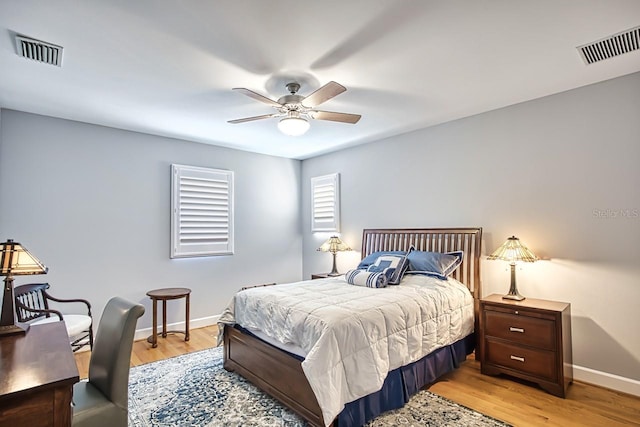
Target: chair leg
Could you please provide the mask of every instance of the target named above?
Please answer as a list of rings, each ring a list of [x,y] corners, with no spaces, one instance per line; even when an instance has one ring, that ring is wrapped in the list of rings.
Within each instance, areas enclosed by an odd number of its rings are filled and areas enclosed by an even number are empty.
[[[90,349],[92,352],[93,348],[93,342],[94,338],[93,335],[93,331],[92,324],[89,329],[89,341]]]
[[[72,351],[75,352],[87,345],[89,345],[92,352],[93,348],[93,331],[91,326],[88,331],[87,335],[81,335],[80,338],[76,339],[77,340],[71,342]],[[88,342],[84,340],[88,338]]]

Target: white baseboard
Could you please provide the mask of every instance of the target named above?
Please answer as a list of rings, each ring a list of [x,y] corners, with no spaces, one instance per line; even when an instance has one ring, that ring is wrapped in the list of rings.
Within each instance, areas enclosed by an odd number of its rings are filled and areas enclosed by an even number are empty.
[[[598,371],[588,368],[575,365],[573,367],[574,380],[592,384],[614,390],[633,395],[640,396],[640,381],[604,372]]]
[[[217,324],[220,315],[211,316],[197,319],[190,319],[190,330],[194,329],[213,325]],[[134,337],[134,341],[139,340],[145,339],[152,334],[152,327],[148,327],[148,328],[136,330]],[[172,331],[170,330],[185,331],[185,321],[175,323],[167,324],[167,330]],[[159,335],[162,329],[162,325],[160,323],[157,330]]]

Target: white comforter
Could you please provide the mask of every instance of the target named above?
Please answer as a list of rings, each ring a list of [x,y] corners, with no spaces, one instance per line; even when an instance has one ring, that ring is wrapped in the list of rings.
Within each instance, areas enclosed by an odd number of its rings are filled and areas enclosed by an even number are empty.
[[[406,275],[400,285],[383,288],[369,288],[350,285],[344,281],[344,276],[273,286],[253,288],[238,293],[219,321],[230,324],[236,323],[249,330],[260,331],[281,343],[298,345],[306,354],[302,368],[315,394],[327,425],[340,413],[345,404],[379,390],[389,371],[420,359],[434,350],[459,340],[472,332],[474,324],[474,305],[472,296],[464,285],[452,279],[445,281],[424,276]]]

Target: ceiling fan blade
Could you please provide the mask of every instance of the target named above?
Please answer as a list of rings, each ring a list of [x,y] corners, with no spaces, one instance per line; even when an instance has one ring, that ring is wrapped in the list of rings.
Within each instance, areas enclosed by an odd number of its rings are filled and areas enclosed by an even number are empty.
[[[311,116],[315,119],[332,121],[346,123],[355,124],[360,120],[361,116],[356,114],[323,111],[316,110],[311,112]]]
[[[331,80],[330,82],[321,87],[305,98],[302,102],[303,105],[308,108],[313,108],[318,105],[334,97],[347,90],[345,87]]]
[[[276,107],[281,107],[281,104],[278,103],[262,95],[248,89],[244,88],[234,88],[231,90],[237,91],[247,96],[259,101],[270,105]]]
[[[280,114],[275,113],[273,114],[269,114],[263,115],[244,118],[232,120],[229,120],[228,123],[236,124],[241,123],[258,120],[270,118],[279,116]]]

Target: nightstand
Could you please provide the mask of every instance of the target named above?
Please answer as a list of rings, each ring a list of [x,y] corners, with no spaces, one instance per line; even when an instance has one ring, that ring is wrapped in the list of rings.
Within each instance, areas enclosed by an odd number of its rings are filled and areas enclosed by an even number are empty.
[[[494,294],[480,300],[480,357],[482,374],[490,375],[505,374],[536,383],[543,389],[554,395],[565,398],[567,387],[573,380],[571,342],[571,325],[570,304],[566,303],[528,298],[522,301],[502,299],[502,295]]]
[[[311,277],[312,280],[317,279],[321,279],[330,277],[329,274],[330,273],[318,273],[316,274],[312,274]]]

